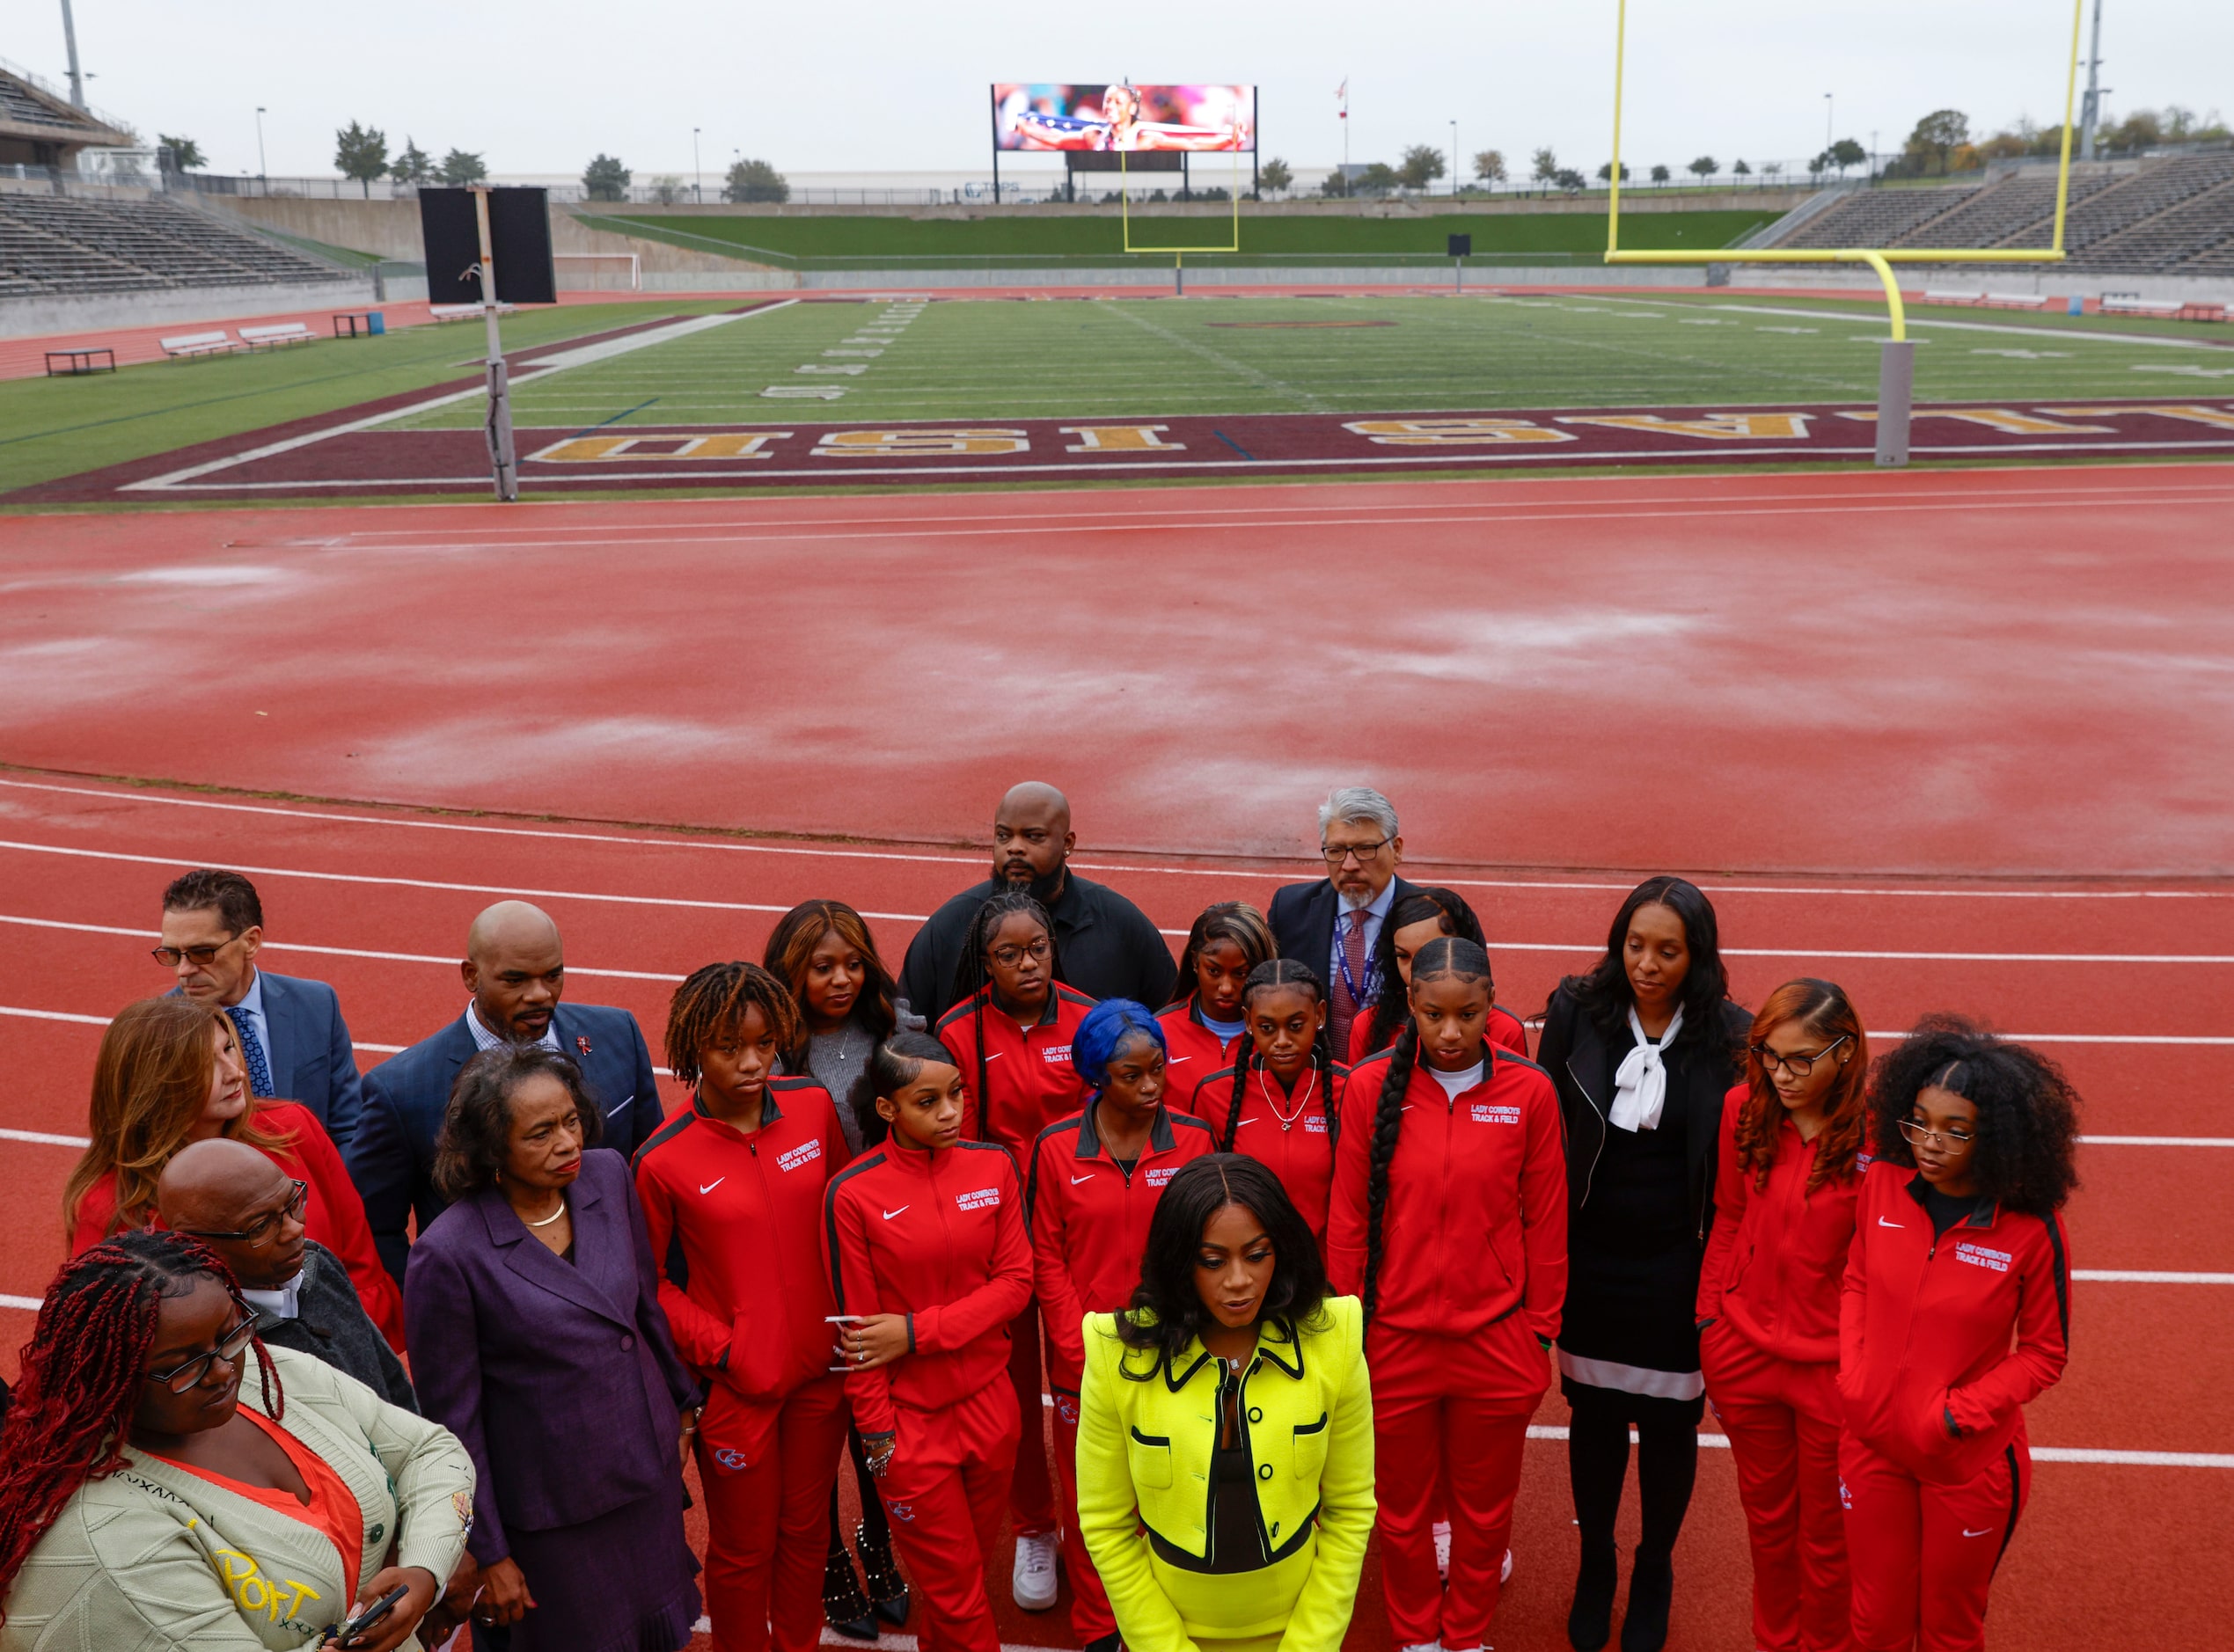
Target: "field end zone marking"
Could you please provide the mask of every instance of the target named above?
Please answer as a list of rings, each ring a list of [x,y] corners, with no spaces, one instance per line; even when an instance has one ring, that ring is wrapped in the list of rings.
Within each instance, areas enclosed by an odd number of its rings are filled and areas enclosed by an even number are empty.
[[[123,792],[0,778],[0,787],[182,808],[479,835],[604,844],[633,847],[658,846],[810,858],[983,866],[984,857],[834,848],[493,826],[444,820],[403,819],[172,796],[151,791]],[[1938,888],[1711,883],[1711,892],[1813,896],[1980,899],[2117,900],[2234,898],[2234,889],[2057,890]],[[1293,869],[1150,866],[1075,860],[1079,870],[1144,875],[1234,878],[1299,876]],[[1632,884],[1551,880],[1443,878],[1452,887],[1532,890],[1629,893]]]
[[[486,393],[484,385],[478,385],[368,417],[289,438],[244,452],[119,486],[118,492],[181,490],[188,486],[235,486],[225,484],[195,484],[196,478],[306,447],[333,437],[363,431]],[[800,303],[795,297],[739,312],[687,318],[676,323],[595,344],[558,350],[510,382],[516,389],[570,368],[590,364]]]

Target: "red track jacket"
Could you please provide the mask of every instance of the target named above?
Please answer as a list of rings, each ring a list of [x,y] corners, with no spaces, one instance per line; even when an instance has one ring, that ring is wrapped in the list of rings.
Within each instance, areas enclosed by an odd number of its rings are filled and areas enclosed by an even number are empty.
[[[1139,1282],[1149,1224],[1161,1193],[1180,1165],[1215,1150],[1215,1140],[1203,1121],[1161,1107],[1147,1144],[1129,1174],[1110,1160],[1098,1137],[1092,1107],[1048,1127],[1036,1142],[1028,1187],[1027,1206],[1034,1259],[1035,1284],[1050,1345],[1050,1383],[1073,1394],[1079,1390],[1085,1356],[1081,1322],[1088,1313],[1117,1312],[1127,1306]]]
[[[1724,1318],[1751,1342],[1776,1358],[1802,1363],[1830,1363],[1838,1359],[1840,1299],[1861,1179],[1826,1181],[1811,1194],[1805,1191],[1821,1137],[1806,1144],[1790,1122],[1780,1123],[1767,1188],[1755,1188],[1755,1173],[1739,1166],[1735,1127],[1749,1091],[1740,1083],[1725,1095],[1720,1129],[1715,1220],[1704,1256],[1696,1315],[1701,1319]]]
[[[1192,996],[1158,1012],[1158,1020],[1166,1035],[1168,1103],[1178,1111],[1192,1113],[1188,1104],[1196,1089],[1209,1074],[1231,1062],[1234,1047],[1248,1039],[1246,1032],[1229,1041],[1222,1040],[1199,1020],[1196,998]]]
[[[1011,1348],[1007,1327],[1031,1300],[1033,1268],[1021,1187],[1013,1159],[996,1144],[966,1141],[950,1149],[921,1152],[889,1140],[866,1151],[830,1182],[825,1197],[825,1261],[839,1313],[903,1312],[909,1318],[911,1352],[890,1365],[851,1374],[846,1383],[856,1423],[865,1436],[896,1428],[895,1403],[932,1411],[1007,1378]]]
[[[1493,1005],[1486,1020],[1485,1032],[1489,1042],[1525,1059],[1529,1058],[1526,1030],[1521,1021],[1506,1010]],[[1375,1051],[1367,1049],[1374,1016],[1371,1012],[1361,1012],[1351,1024],[1348,1059],[1351,1065],[1357,1065]]]
[[[1277,1081],[1256,1066],[1249,1078],[1234,1150],[1256,1159],[1271,1169],[1323,1246],[1340,1125],[1339,1100],[1350,1069],[1337,1063],[1329,1073],[1320,1073],[1302,1109],[1285,1130],[1263,1099],[1268,1091],[1285,1113],[1297,1099],[1282,1092]],[[1231,1065],[1205,1077],[1194,1097],[1194,1111],[1210,1125],[1214,1144],[1222,1144],[1232,1099],[1234,1071]],[[1308,1074],[1298,1081],[1299,1092],[1311,1080]]]
[[[2059,1217],[2018,1216],[1981,1197],[1973,1214],[1935,1240],[1916,1172],[1879,1160],[1864,1173],[1842,1297],[1839,1385],[1849,1431],[1923,1480],[1952,1486],[1973,1480],[2020,1433],[2023,1406],[2059,1379],[2068,1357],[2069,1295],[2068,1242]]]
[[[834,1336],[824,1318],[834,1311],[820,1260],[824,1189],[846,1162],[847,1148],[830,1095],[810,1077],[770,1078],[760,1130],[750,1136],[702,1112],[696,1100],[644,1142],[634,1159],[636,1183],[660,1279],[659,1294],[679,1352],[700,1374],[751,1401],[776,1401],[830,1369]]]
[[[991,1004],[989,988],[950,1011],[937,1027],[937,1035],[959,1065],[968,1094],[963,1128],[964,1137],[995,1142],[1008,1149],[1018,1165],[1028,1163],[1038,1134],[1049,1124],[1080,1107],[1088,1093],[1073,1069],[1071,1047],[1074,1034],[1095,1000],[1056,983],[1039,1024],[1028,1030]],[[987,1098],[977,1096],[978,1078],[975,1005],[985,1001]]]
[[[1384,1214],[1376,1322],[1392,1329],[1441,1336],[1470,1336],[1519,1309],[1539,1338],[1556,1337],[1567,1281],[1567,1189],[1560,1108],[1552,1082],[1542,1069],[1497,1047],[1484,1047],[1489,1066],[1482,1083],[1450,1100],[1423,1063],[1415,1066],[1406,1090]],[[1329,1278],[1337,1294],[1363,1294],[1366,1255],[1368,1170],[1373,1118],[1390,1054],[1384,1051],[1352,1070],[1344,1088],[1327,1242]]]

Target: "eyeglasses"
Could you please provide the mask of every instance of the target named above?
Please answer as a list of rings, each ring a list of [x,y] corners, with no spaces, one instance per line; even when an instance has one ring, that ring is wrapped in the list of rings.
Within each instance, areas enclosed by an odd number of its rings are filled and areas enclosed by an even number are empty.
[[[201,1383],[215,1362],[220,1359],[235,1362],[254,1336],[254,1319],[245,1319],[224,1334],[216,1347],[166,1371],[145,1372],[145,1380],[161,1383],[173,1394],[185,1394]]]
[[[1322,854],[1329,866],[1338,868],[1348,859],[1354,856],[1361,866],[1373,859],[1394,840],[1384,838],[1369,844],[1344,845],[1322,845]]]
[[[1813,1054],[1779,1055],[1762,1043],[1750,1046],[1750,1052],[1766,1073],[1773,1073],[1781,1068],[1797,1078],[1805,1078],[1810,1075],[1815,1064],[1829,1055],[1848,1040],[1848,1035],[1842,1035],[1824,1049]]]
[[[1901,1120],[1898,1126],[1903,1136],[1911,1144],[1920,1146],[1929,1143],[1952,1148],[1961,1148],[1970,1146],[1975,1139],[1972,1134],[1960,1131],[1935,1131],[1912,1120]]]
[[[290,1180],[292,1193],[284,1205],[255,1219],[244,1230],[234,1232],[218,1232],[194,1230],[178,1230],[197,1239],[242,1241],[260,1249],[272,1241],[284,1222],[301,1218],[306,1208],[308,1187],[304,1181]]]
[[[214,961],[216,955],[237,942],[241,937],[237,934],[219,943],[178,947],[160,946],[151,950],[150,956],[165,968],[175,968],[182,960],[189,961],[198,967],[205,967]]]
[[[992,961],[1004,969],[1014,969],[1027,956],[1044,961],[1051,955],[1051,941],[1044,937],[1022,947],[1009,946],[994,949],[991,954]]]

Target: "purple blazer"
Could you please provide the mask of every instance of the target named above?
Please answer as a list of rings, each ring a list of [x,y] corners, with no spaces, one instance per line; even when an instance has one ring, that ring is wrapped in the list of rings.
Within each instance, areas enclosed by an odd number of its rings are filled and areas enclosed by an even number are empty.
[[[548,1530],[585,1523],[650,1495],[680,1472],[678,1408],[699,1403],[699,1388],[676,1354],[663,1309],[645,1223],[625,1158],[609,1150],[590,1150],[571,1192],[575,1260],[570,1265],[533,1237],[494,1188],[444,1209],[410,1250],[404,1303],[414,1377],[424,1414],[458,1435],[478,1471],[471,1553],[486,1567],[510,1554],[507,1529]]]

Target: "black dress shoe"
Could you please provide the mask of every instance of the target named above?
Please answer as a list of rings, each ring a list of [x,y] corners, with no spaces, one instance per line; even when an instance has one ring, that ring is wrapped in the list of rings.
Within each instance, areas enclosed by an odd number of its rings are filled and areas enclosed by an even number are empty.
[[[1113,1631],[1088,1642],[1083,1652],[1120,1652],[1121,1638],[1117,1632]]]
[[[1673,1589],[1672,1561],[1666,1557],[1652,1558],[1639,1554],[1633,1558],[1631,1581],[1621,1636],[1621,1652],[1661,1652],[1667,1637]]]
[[[1612,1635],[1612,1612],[1618,1583],[1617,1550],[1609,1543],[1601,1549],[1585,1547],[1568,1621],[1568,1639],[1577,1652],[1598,1652],[1607,1645]]]
[[[839,1544],[826,1558],[823,1602],[826,1621],[836,1632],[846,1638],[873,1642],[878,1639],[879,1632],[871,1602],[863,1593],[852,1561]]]
[[[865,1521],[857,1525],[855,1537],[862,1569],[867,1597],[873,1608],[875,1617],[897,1628],[906,1624],[910,1605],[908,1588],[896,1564],[890,1546],[889,1530],[882,1533],[872,1532]]]

